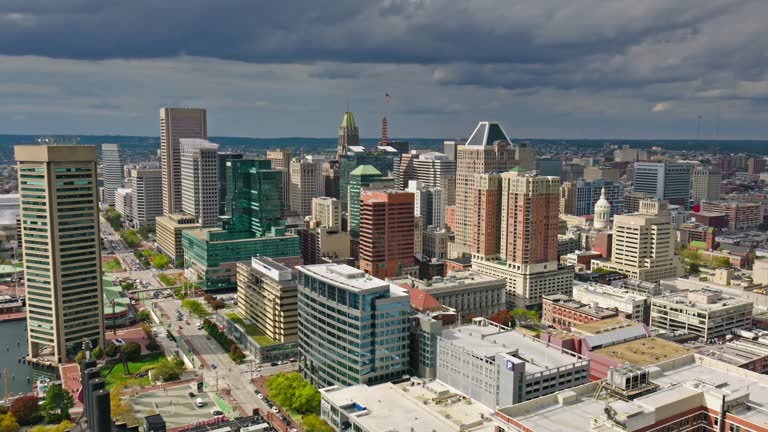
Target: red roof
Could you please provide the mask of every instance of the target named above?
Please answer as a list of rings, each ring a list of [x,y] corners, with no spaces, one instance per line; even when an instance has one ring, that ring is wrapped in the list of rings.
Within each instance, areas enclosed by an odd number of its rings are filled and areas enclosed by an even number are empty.
[[[427,291],[416,288],[412,288],[406,285],[402,287],[409,288],[410,302],[413,309],[419,312],[425,312],[430,311],[430,312],[442,310],[442,305],[432,296]]]

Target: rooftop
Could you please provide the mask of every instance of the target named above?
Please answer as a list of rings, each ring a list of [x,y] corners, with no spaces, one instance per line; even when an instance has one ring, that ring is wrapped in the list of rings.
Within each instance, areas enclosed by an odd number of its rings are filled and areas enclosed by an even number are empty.
[[[651,382],[658,384],[660,389],[648,395],[637,398],[630,402],[621,401],[604,392],[601,398],[596,399],[595,394],[600,382],[595,382],[515,405],[502,408],[497,412],[513,419],[527,429],[539,432],[561,432],[566,424],[569,431],[578,432],[602,431],[607,432],[637,430],[697,406],[705,406],[718,412],[723,395],[728,401],[747,396],[747,404],[733,404],[729,414],[759,425],[768,422],[768,377],[705,358],[691,353],[680,359],[663,363],[651,368]],[[609,406],[618,417],[632,419],[634,428],[621,427],[606,418],[605,411]]]
[[[544,301],[550,301],[560,307],[587,315],[600,320],[613,317],[617,315],[617,311],[600,307],[596,307],[590,304],[582,303],[562,294],[543,296]]]
[[[471,271],[450,271],[446,277],[437,276],[428,281],[422,280],[408,276],[404,276],[388,279],[393,283],[397,284],[401,286],[406,286],[431,292],[446,289],[452,289],[466,287],[473,287],[482,284],[496,283],[501,287],[506,287],[506,281],[502,279],[489,276]]]
[[[356,175],[360,176],[365,175],[372,175],[381,176],[382,174],[380,171],[371,165],[360,165],[352,171],[351,170],[350,175]]]
[[[725,344],[709,345],[699,350],[700,354],[732,365],[741,367],[743,365],[762,358],[768,357],[768,343],[761,340],[740,339],[735,341],[727,342]]]
[[[695,291],[681,292],[652,298],[652,303],[670,303],[684,305],[699,310],[709,312],[737,305],[742,305],[753,304],[749,300],[723,295],[721,292],[709,290],[699,290]]]
[[[526,373],[530,374],[572,364],[580,360],[575,353],[568,354],[560,348],[549,345],[541,340],[526,336],[516,331],[507,330],[488,321],[479,320],[475,322],[484,322],[488,325],[480,325],[474,324],[443,331],[441,339],[462,347],[479,356],[487,357],[493,357],[497,354],[505,353],[526,362]]]
[[[632,326],[637,325],[636,321],[629,320],[622,317],[613,317],[610,318],[583,324],[574,327],[574,330],[586,335],[594,335]]]
[[[455,390],[438,381],[428,382],[416,379],[400,384],[387,383],[375,386],[358,385],[344,388],[332,387],[321,390],[323,397],[342,409],[357,420],[368,432],[403,432],[416,431],[453,432],[457,431],[476,432],[492,432],[496,426],[492,419],[493,412],[484,406],[461,395]]]
[[[495,122],[481,121],[477,126],[467,142],[466,142],[465,146],[469,147],[478,146],[482,147],[487,146],[493,146],[496,141],[506,141],[508,144],[510,141],[507,135],[503,130],[499,123]]]
[[[613,361],[620,363],[629,363],[635,366],[644,367],[683,356],[692,352],[692,350],[678,344],[654,337],[638,339],[599,349],[593,352]]]
[[[369,276],[364,272],[356,268],[343,264],[329,263],[325,264],[305,265],[296,267],[297,270],[307,275],[321,279],[325,281],[349,290],[360,291],[373,291],[385,289],[389,289],[391,296],[405,296],[409,295],[406,289],[377,278]]]

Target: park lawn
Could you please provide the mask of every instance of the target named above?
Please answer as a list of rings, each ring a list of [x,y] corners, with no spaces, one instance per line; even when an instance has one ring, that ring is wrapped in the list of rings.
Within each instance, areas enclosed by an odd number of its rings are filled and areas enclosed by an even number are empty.
[[[176,279],[166,274],[162,273],[160,273],[158,277],[158,278],[163,285],[168,286],[172,286],[177,285],[177,283]]]
[[[117,271],[121,271],[123,270],[119,260],[117,258],[113,258],[113,259],[103,264],[103,270],[113,272]]]
[[[225,316],[243,328],[248,336],[256,342],[260,346],[267,346],[272,345],[277,343],[270,338],[264,335],[255,325],[247,323],[236,313],[229,313]]]
[[[128,367],[131,375],[127,376],[123,376],[123,368],[122,364],[116,364],[112,370],[111,373],[107,374],[109,367],[102,368],[102,376],[105,381],[106,388],[110,388],[114,384],[135,384],[141,386],[149,386],[151,383],[148,376],[137,378],[133,376],[141,371],[155,366],[164,355],[161,351],[156,353],[150,353],[142,355],[138,360],[134,361],[128,362]]]

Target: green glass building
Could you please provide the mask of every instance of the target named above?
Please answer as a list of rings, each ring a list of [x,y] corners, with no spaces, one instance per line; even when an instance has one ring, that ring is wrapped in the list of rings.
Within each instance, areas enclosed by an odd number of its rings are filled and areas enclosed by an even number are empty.
[[[360,194],[362,189],[371,186],[375,184],[379,184],[383,187],[389,188],[394,187],[394,180],[384,175],[372,165],[361,165],[351,172],[349,176],[347,216],[348,214],[348,230],[352,238],[358,238],[360,221],[359,217],[360,205]]]
[[[201,229],[185,230],[182,234],[182,243],[185,259],[185,268],[189,277],[200,285],[205,291],[213,290],[232,289],[236,287],[236,263],[250,261],[251,257],[259,255],[274,258],[300,256],[299,241],[298,236],[286,233],[284,221],[279,217],[282,206],[282,171],[271,169],[271,160],[228,160],[226,164],[226,216],[222,218],[222,227],[215,229]]]
[[[341,157],[339,163],[339,184],[340,182],[339,192],[342,209],[346,209],[348,200],[348,190],[350,179],[350,174],[357,168],[362,165],[371,165],[384,175],[388,175],[392,171],[395,157],[399,157],[399,153],[379,150],[370,152],[368,151],[350,151]]]

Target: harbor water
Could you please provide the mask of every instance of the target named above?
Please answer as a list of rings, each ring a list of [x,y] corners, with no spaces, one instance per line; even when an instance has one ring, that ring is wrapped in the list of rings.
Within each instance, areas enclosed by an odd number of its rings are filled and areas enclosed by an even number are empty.
[[[26,320],[0,321],[0,400],[4,399],[6,395],[5,380],[3,376],[4,370],[7,369],[7,396],[11,397],[20,394],[26,394],[31,391],[32,387],[39,378],[44,376],[56,379],[57,373],[55,377],[50,372],[30,365],[20,359],[26,356],[27,352],[26,331]]]

